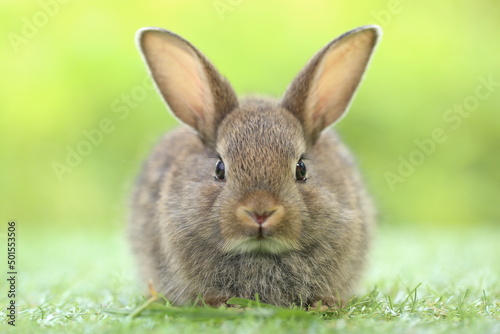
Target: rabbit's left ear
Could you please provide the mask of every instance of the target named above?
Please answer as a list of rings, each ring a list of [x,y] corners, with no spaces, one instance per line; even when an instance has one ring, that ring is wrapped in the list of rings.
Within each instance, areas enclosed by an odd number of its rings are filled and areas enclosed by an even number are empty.
[[[350,31],[333,40],[315,55],[294,80],[283,97],[282,106],[297,116],[302,122],[309,144],[313,144],[322,130],[341,118],[346,112],[364,73],[382,30],[377,26],[365,26]]]

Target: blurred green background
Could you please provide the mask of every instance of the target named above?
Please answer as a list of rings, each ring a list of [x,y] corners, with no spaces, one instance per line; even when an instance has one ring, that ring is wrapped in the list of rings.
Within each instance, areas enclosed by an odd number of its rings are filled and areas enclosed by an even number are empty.
[[[0,94],[0,175],[2,220],[15,219],[24,226],[87,228],[121,228],[127,216],[127,202],[131,186],[142,161],[161,134],[178,125],[151,86],[134,41],[135,32],[143,26],[159,26],[176,32],[196,45],[231,82],[239,94],[259,93],[278,97],[311,56],[333,38],[346,31],[365,24],[379,24],[385,33],[348,116],[336,127],[354,152],[379,208],[381,221],[385,224],[461,226],[498,223],[500,216],[500,55],[500,2],[493,0],[465,1],[412,1],[408,0],[316,1],[213,0],[207,1],[85,1],[55,0],[25,1],[3,0],[0,6],[0,63],[2,79]],[[77,158],[72,151],[85,153]],[[94,144],[86,137],[93,135]]]

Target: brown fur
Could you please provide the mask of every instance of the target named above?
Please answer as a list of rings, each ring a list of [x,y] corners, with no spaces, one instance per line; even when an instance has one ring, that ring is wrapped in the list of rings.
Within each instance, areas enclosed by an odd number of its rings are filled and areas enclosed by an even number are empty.
[[[312,120],[302,102],[309,94],[323,56],[332,52],[332,42],[324,48],[295,80],[282,102],[263,99],[243,99],[228,112],[226,107],[234,104],[232,89],[201,53],[177,35],[158,29],[151,29],[140,32],[140,46],[155,79],[155,71],[171,65],[153,64],[158,60],[149,56],[156,51],[153,43],[147,43],[148,35],[168,34],[164,47],[190,47],[200,66],[200,81],[209,86],[215,109],[207,105],[209,122],[186,122],[194,129],[182,127],[165,136],[158,144],[144,166],[133,197],[130,225],[130,238],[145,280],[153,279],[155,289],[177,304],[185,304],[200,296],[210,305],[218,306],[234,296],[252,299],[257,293],[263,302],[285,306],[294,303],[314,305],[321,299],[325,305],[332,305],[351,296],[361,274],[374,222],[373,208],[348,150],[333,131],[323,129],[341,116],[346,109],[362,76],[353,76],[345,101],[335,112],[337,116],[319,114],[328,124]],[[352,65],[364,71],[375,42],[377,31],[373,26],[350,32],[369,31],[373,38],[361,46],[364,63]],[[159,88],[167,103],[173,94],[179,100],[186,91],[169,84],[167,95],[166,88],[157,82]],[[307,168],[307,181],[295,180],[295,165],[302,156]],[[224,180],[214,180],[215,165],[220,156],[224,162],[227,174]],[[252,217],[264,213],[269,216],[263,225],[256,224]],[[182,121],[188,119],[173,107],[173,111]],[[176,45],[167,44],[174,37]]]

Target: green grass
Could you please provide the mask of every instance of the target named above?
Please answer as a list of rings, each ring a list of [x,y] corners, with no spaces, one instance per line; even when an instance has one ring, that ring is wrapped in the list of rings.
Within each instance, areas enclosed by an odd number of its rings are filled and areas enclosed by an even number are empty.
[[[142,295],[145,287],[139,286],[135,278],[133,265],[123,234],[98,231],[25,231],[21,225],[18,252],[19,287],[19,311],[16,329],[5,325],[5,292],[1,291],[0,328],[1,332],[50,333],[144,332],[157,333],[320,333],[331,332],[354,333],[402,333],[500,333],[500,229],[487,227],[464,230],[420,230],[416,228],[381,228],[375,244],[370,267],[356,297],[344,308],[325,311],[303,309],[299,307],[283,308],[254,305],[248,308],[234,308],[174,307],[165,302],[149,304]],[[235,304],[245,305],[249,301],[234,299]]]

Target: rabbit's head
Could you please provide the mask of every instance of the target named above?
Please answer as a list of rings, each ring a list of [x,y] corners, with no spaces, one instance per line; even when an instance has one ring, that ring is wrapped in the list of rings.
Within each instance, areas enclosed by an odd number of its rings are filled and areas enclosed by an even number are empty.
[[[169,220],[178,222],[179,226],[166,232],[188,248],[232,254],[280,254],[292,251],[301,251],[317,245],[342,248],[342,244],[359,238],[349,235],[351,229],[361,229],[360,224],[349,224],[360,219],[358,194],[360,185],[354,171],[349,153],[332,132],[322,132],[345,114],[369,61],[379,35],[379,29],[374,26],[366,26],[349,32],[332,41],[315,55],[293,81],[280,101],[252,98],[239,101],[230,85],[199,50],[182,38],[168,31],[156,28],[147,28],[140,31],[138,37],[139,46],[160,93],[176,117],[197,132],[189,157],[176,163],[166,181],[170,188],[161,198],[172,206],[165,209]],[[206,248],[208,242],[213,248]]]

